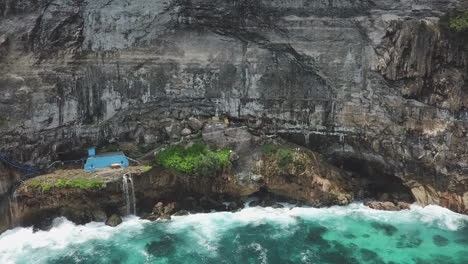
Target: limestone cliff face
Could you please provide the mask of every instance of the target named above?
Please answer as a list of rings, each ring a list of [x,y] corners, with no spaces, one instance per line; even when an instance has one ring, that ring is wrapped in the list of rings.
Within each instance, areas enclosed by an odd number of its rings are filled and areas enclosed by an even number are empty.
[[[440,204],[465,214],[468,207],[467,102],[468,42],[462,33],[449,32],[439,25],[442,16],[468,8],[468,2],[463,0],[353,0],[324,1],[194,0],[78,0],[20,1],[0,0],[0,150],[21,161],[44,165],[56,159],[80,158],[87,146],[108,144],[109,140],[132,141],[144,144],[159,143],[179,135],[166,129],[168,120],[185,120],[192,116],[213,116],[216,109],[229,117],[248,124],[259,133],[278,134],[321,153],[336,165],[363,177],[398,178],[411,189],[419,202]]]

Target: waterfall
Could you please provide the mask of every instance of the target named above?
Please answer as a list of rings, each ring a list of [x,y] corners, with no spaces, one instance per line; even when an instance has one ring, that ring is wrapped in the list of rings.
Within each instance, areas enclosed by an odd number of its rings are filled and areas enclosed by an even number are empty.
[[[132,196],[131,197],[133,209],[132,214],[135,215],[136,215],[136,203],[135,194],[135,190],[133,182],[133,177],[130,173],[129,177],[131,193]]]
[[[10,220],[10,224],[12,228],[19,226],[18,219],[18,205],[16,189],[11,196],[11,197],[7,198],[9,199]]]
[[[136,206],[135,191],[133,182],[133,178],[131,174],[124,174],[123,177],[123,192],[126,203],[126,214],[130,216],[131,213],[135,215],[136,213]],[[127,183],[130,182],[130,185]]]
[[[125,174],[123,176],[123,192],[126,203],[126,215],[129,215],[130,213],[130,199],[129,195],[128,180],[128,176],[129,175]]]

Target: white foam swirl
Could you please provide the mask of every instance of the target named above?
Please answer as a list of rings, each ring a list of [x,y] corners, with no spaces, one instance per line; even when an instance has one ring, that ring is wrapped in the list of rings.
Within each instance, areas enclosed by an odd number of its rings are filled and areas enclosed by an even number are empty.
[[[53,227],[48,231],[41,231],[33,232],[33,227],[23,228],[17,228],[4,232],[0,237],[0,263],[5,264],[16,264],[15,259],[26,251],[37,249],[61,249],[73,244],[78,244],[97,239],[101,239],[105,240],[111,238],[114,234],[118,234],[124,230],[127,232],[131,230],[135,231],[143,229],[143,223],[148,221],[141,220],[134,216],[124,218],[126,219],[122,224],[115,228],[110,227],[100,222],[92,222],[85,225],[76,225],[70,221],[63,217],[55,219],[53,223]]]

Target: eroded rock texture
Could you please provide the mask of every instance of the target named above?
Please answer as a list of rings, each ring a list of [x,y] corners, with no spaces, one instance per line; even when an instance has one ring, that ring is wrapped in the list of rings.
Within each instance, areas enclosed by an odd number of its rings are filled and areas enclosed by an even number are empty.
[[[321,153],[336,165],[377,182],[382,178],[382,188],[399,179],[412,190],[416,200],[423,204],[436,203],[466,214],[468,209],[467,101],[468,43],[463,34],[450,32],[439,24],[442,16],[468,8],[465,0],[334,0],[317,1],[293,0],[96,0],[92,1],[76,0],[0,0],[0,150],[19,160],[44,166],[56,159],[81,158],[87,146],[108,144],[109,140],[134,141],[143,144],[159,143],[177,135],[163,129],[168,118],[180,120],[195,116],[214,116],[217,104],[223,114],[250,125],[259,133],[278,134]]]

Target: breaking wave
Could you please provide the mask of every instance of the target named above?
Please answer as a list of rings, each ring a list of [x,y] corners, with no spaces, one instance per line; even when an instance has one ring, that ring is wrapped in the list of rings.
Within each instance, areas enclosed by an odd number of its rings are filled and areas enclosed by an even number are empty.
[[[33,232],[32,228],[15,228],[0,235],[0,263],[8,264],[35,263],[214,263],[387,263],[416,263],[426,261],[430,263],[441,263],[441,259],[449,263],[467,263],[468,249],[468,216],[458,214],[437,206],[420,207],[413,204],[410,210],[395,212],[377,211],[360,204],[352,204],[348,206],[335,206],[327,208],[287,207],[278,209],[257,207],[246,208],[237,212],[219,212],[173,217],[173,221],[152,223],[133,216],[126,217],[121,225],[113,228],[101,223],[94,222],[84,225],[76,225],[64,218],[56,218],[50,231]]]

